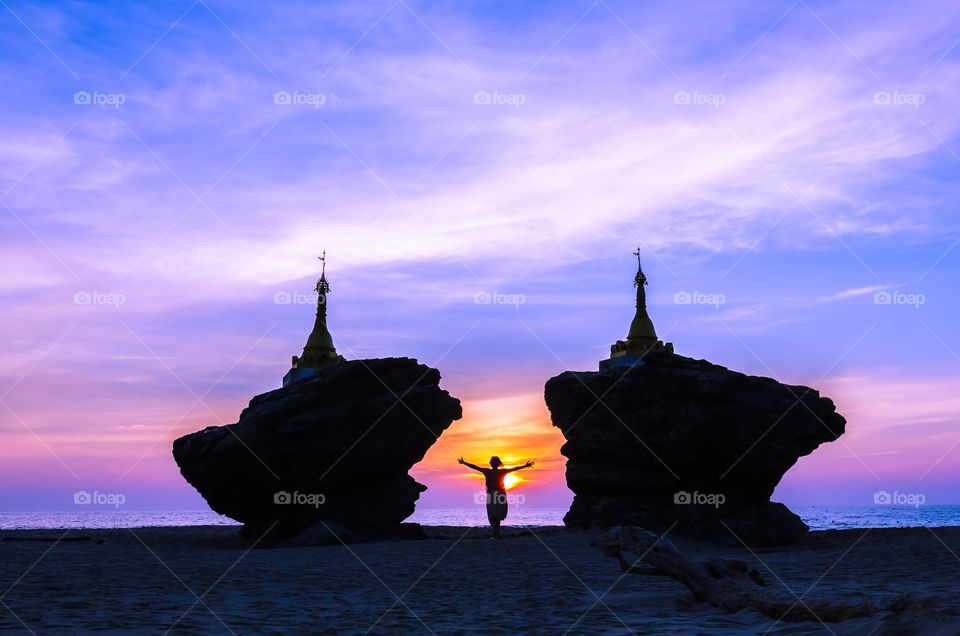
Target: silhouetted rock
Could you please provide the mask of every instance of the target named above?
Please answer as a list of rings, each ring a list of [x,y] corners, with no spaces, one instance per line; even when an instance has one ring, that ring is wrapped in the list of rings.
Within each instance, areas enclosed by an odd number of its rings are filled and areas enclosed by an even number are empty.
[[[836,412],[833,402],[809,387],[784,385],[769,378],[748,376],[711,363],[658,350],[647,354],[641,366],[613,368],[603,372],[565,372],[547,381],[544,395],[554,423],[567,439],[560,452],[568,458],[566,480],[575,497],[564,523],[572,527],[642,526],[731,544],[770,545],[793,542],[807,533],[808,527],[782,504],[768,501],[783,474],[801,457],[844,433],[845,419]],[[683,503],[685,497],[703,502]]]
[[[199,491],[213,510],[244,523],[244,534],[255,539],[268,531],[273,539],[293,536],[321,520],[329,523],[313,528],[304,540],[311,542],[334,542],[347,530],[350,540],[385,536],[403,531],[399,524],[414,511],[419,494],[427,488],[406,473],[462,412],[460,402],[439,387],[440,372],[407,357],[350,361],[325,368],[316,375],[253,398],[234,425],[210,427],[175,440],[172,452],[184,478]]]

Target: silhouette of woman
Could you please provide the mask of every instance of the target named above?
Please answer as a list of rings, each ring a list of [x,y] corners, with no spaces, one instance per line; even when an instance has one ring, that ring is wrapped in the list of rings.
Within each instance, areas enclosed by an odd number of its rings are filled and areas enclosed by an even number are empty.
[[[534,462],[530,460],[523,465],[509,468],[505,467],[499,457],[493,456],[489,461],[491,468],[484,468],[468,462],[464,461],[462,457],[458,458],[458,463],[482,473],[485,479],[486,495],[486,507],[488,519],[493,529],[494,539],[500,539],[500,522],[506,518],[508,508],[504,478],[506,474],[534,466]]]

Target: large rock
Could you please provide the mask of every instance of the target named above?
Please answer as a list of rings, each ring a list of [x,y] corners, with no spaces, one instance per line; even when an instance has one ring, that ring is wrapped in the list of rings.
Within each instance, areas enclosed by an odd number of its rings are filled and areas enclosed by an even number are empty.
[[[732,544],[773,545],[796,541],[808,531],[806,524],[781,504],[768,501],[779,481],[798,458],[843,434],[846,423],[830,399],[807,387],[783,385],[772,379],[745,375],[705,361],[657,350],[647,354],[642,365],[631,368],[620,367],[601,372],[565,372],[547,381],[544,394],[554,425],[561,429],[567,441],[560,450],[568,458],[566,480],[575,497],[564,523],[576,527],[636,525]]]
[[[427,488],[410,477],[407,471],[421,458],[444,430],[462,415],[460,402],[439,388],[440,372],[409,358],[354,360],[326,368],[314,376],[253,398],[235,424],[210,427],[175,440],[172,452],[184,478],[199,491],[213,510],[244,523],[244,535],[257,537],[271,529],[270,538],[290,537],[321,521],[315,532],[363,538],[388,535],[402,529],[400,523],[414,512],[416,499]]]

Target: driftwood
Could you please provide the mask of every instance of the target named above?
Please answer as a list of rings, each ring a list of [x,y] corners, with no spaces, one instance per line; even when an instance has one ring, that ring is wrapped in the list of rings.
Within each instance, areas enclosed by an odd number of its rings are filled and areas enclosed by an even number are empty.
[[[795,595],[783,586],[768,586],[758,571],[749,567],[744,561],[716,558],[697,562],[683,556],[670,541],[638,527],[618,527],[613,529],[598,542],[606,556],[616,556],[624,573],[668,576],[684,584],[697,600],[733,612],[748,609],[756,611],[774,619],[793,622],[805,621],[836,622],[859,617],[870,617],[880,611],[901,609],[902,598],[884,607],[865,601],[854,604]],[[631,566],[621,552],[629,552],[637,555],[646,566]]]

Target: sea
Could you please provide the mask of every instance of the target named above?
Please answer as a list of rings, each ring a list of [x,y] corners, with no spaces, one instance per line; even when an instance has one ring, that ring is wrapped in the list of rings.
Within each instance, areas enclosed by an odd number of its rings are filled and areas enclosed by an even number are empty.
[[[0,512],[0,530],[85,528],[94,529],[175,526],[241,525],[235,521],[211,511],[142,511],[120,510],[89,510],[85,511],[37,512]],[[803,519],[812,530],[867,528],[960,526],[960,506],[904,506],[876,505],[872,506],[797,506],[790,508]],[[419,509],[406,521],[432,526],[474,526],[487,525],[485,515],[480,507],[465,509]],[[521,527],[562,526],[566,508],[540,508],[512,506],[505,525]]]

